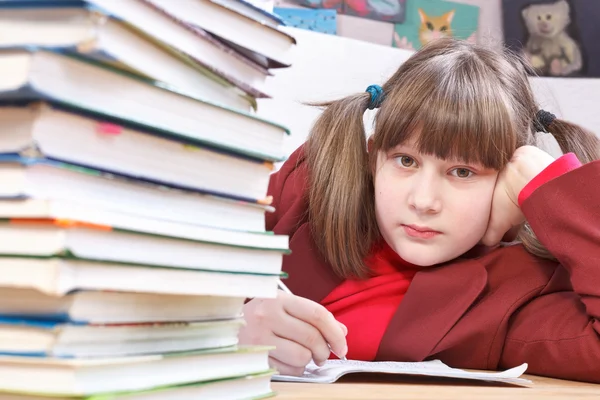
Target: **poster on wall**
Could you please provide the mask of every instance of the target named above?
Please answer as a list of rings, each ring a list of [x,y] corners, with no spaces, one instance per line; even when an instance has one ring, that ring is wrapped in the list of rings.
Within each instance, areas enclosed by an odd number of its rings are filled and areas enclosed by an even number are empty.
[[[285,2],[291,4],[296,4],[300,6],[305,7],[316,9],[331,9],[335,10],[339,13],[343,12],[342,11],[343,5],[343,0],[289,0]]]
[[[403,22],[405,18],[406,0],[288,0],[292,3],[300,6],[318,9],[335,9],[340,14],[344,14],[381,21],[393,23]]]
[[[409,0],[406,4],[406,14],[404,23],[395,25],[392,46],[411,50],[415,50],[438,38],[445,37],[454,37],[475,42],[479,16],[479,7],[442,0]]]
[[[508,47],[523,53],[530,63],[537,75],[555,77],[600,77],[600,23],[600,1],[580,0],[503,0],[503,20],[505,36],[505,42]]]
[[[285,23],[288,26],[322,33],[335,35],[337,31],[336,19],[337,15],[336,10],[332,9],[280,8],[275,6],[274,11]]]
[[[406,0],[344,0],[342,12],[345,14],[381,21],[395,23],[402,23],[405,19]]]

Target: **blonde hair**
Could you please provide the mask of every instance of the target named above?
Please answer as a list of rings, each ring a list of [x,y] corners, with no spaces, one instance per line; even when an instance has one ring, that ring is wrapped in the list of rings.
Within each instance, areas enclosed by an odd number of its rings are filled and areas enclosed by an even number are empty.
[[[505,166],[518,146],[535,144],[534,119],[538,109],[528,79],[528,71],[520,57],[508,52],[499,52],[453,39],[439,39],[426,46],[409,58],[382,86],[386,97],[376,115],[370,151],[367,151],[367,141],[362,117],[370,102],[370,94],[365,92],[334,101],[318,104],[325,109],[316,122],[306,143],[305,152],[309,173],[309,215],[314,240],[320,252],[337,274],[343,277],[364,277],[370,272],[362,261],[380,237],[375,215],[373,177],[377,153],[388,150],[413,138],[419,151],[442,158],[459,158],[499,170]],[[574,152],[583,164],[600,158],[600,142],[597,137],[580,127],[557,119],[548,128],[564,152]],[[552,258],[527,227],[523,227],[518,237],[530,252],[541,257]]]

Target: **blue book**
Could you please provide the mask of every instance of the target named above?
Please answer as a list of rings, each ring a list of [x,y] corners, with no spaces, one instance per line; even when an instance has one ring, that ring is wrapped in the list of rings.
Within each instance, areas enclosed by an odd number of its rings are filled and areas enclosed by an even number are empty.
[[[65,294],[40,291],[30,279],[28,284],[21,287],[0,287],[0,294],[3,300],[0,304],[0,315],[15,320],[35,321],[53,326],[60,324],[67,324],[76,326],[166,322],[220,320],[236,319],[241,316],[245,297],[176,295],[162,294],[88,290],[76,290]]]
[[[106,324],[93,324],[58,322],[45,319],[20,318],[12,316],[0,316],[0,355],[9,356],[74,358],[91,357],[113,357],[204,350],[234,346],[238,343],[237,335],[244,321],[240,318],[218,321],[181,322],[161,322]]]

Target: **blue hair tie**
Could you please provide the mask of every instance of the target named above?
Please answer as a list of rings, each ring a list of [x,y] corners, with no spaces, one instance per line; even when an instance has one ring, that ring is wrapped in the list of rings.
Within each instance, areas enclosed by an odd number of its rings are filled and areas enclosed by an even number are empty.
[[[382,87],[378,85],[369,85],[366,90],[371,96],[369,106],[368,104],[368,109],[372,110],[380,107],[385,97],[385,95]]]

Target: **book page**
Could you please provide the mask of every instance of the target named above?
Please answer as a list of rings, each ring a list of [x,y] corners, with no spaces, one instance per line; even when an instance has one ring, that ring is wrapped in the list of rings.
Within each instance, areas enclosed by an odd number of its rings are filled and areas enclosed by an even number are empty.
[[[514,384],[520,386],[529,386],[533,383],[526,379],[520,378],[527,368],[527,363],[508,370],[499,372],[473,372],[452,368],[437,360],[421,362],[370,362],[350,360],[346,361],[340,360],[328,360],[324,366],[319,367],[312,363],[307,366],[303,376],[299,377],[280,375],[273,376],[274,381],[325,383],[333,383],[342,376],[350,373],[365,372],[429,376],[476,380]]]

